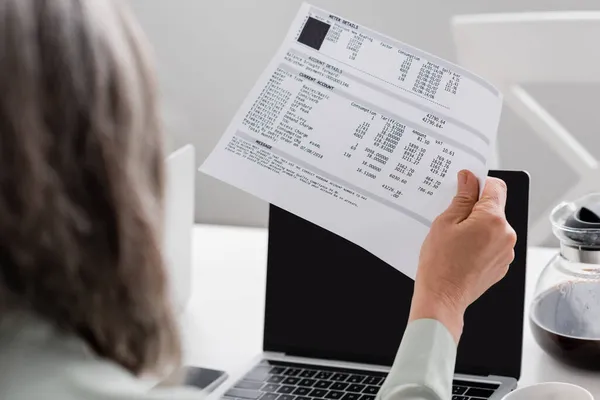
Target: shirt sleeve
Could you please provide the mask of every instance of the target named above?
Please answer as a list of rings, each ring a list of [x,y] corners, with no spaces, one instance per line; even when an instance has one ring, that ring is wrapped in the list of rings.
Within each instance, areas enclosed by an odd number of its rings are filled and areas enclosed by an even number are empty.
[[[378,395],[376,400],[447,400],[451,399],[452,384],[455,366],[457,347],[453,337],[443,324],[436,320],[425,319],[409,322],[395,360],[390,372]]]

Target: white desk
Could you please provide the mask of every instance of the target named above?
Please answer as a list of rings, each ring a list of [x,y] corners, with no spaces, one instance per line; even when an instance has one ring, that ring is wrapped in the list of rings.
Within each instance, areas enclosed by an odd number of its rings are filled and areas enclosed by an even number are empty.
[[[265,294],[267,230],[258,229],[206,226],[196,226],[194,234],[194,266],[191,298],[184,317],[184,336],[186,363],[202,366],[219,368],[230,372],[248,363],[262,351],[263,314]],[[523,369],[520,384],[527,385],[547,381],[559,381],[577,384],[590,390],[596,398],[600,400],[600,374],[588,373],[563,366],[545,354],[537,345],[526,322],[524,337]],[[528,255],[527,292],[527,307],[530,302],[538,275],[557,250],[532,248]]]

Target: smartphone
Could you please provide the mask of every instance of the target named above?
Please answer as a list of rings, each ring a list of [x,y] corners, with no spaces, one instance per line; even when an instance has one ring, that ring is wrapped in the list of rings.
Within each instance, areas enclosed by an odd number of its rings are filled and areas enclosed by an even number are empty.
[[[225,371],[199,367],[187,367],[184,383],[187,386],[191,386],[202,390],[208,393],[212,392],[216,388],[227,379],[228,375]]]

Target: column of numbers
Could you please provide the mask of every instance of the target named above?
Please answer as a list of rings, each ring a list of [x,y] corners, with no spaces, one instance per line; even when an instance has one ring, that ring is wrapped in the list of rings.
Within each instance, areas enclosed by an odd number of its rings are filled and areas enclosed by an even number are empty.
[[[435,194],[435,190],[437,190],[441,185],[443,183],[429,176],[427,176],[417,190],[421,193],[423,193],[429,196],[433,196]]]
[[[415,173],[415,169],[407,165],[402,163],[398,163],[395,168],[393,172],[387,176],[392,179],[389,184],[383,184],[382,187],[390,193],[392,197],[396,199],[400,198],[403,194],[402,189],[398,189],[398,185],[402,185],[402,187],[408,184],[409,180],[413,175]]]
[[[452,94],[456,95],[461,81],[461,75],[458,74],[451,71],[446,72],[451,76],[445,86],[445,91]]]
[[[412,65],[413,59],[412,57],[407,57],[403,62],[400,68],[400,75],[398,79],[402,82],[404,82],[410,69]]]
[[[404,185],[408,183],[408,178],[411,178],[415,172],[415,169],[407,165],[402,163],[398,163],[393,172],[388,177]]]
[[[354,35],[352,39],[351,38],[347,46],[347,50],[348,50],[352,51],[349,57],[350,60],[355,60],[364,42],[364,38],[359,35]]]
[[[443,73],[442,69],[438,65],[428,62],[423,65],[413,87],[413,92],[420,94],[430,99],[434,99],[441,81]]]
[[[404,187],[408,184],[415,173],[416,166],[418,166],[427,152],[427,148],[430,144],[430,142],[426,136],[415,131],[412,131],[414,136],[404,147],[402,157],[402,161],[397,164],[392,172],[387,177],[391,179],[388,184],[383,184],[382,188],[390,192],[392,197],[397,199],[403,195],[403,189],[398,186]],[[402,124],[402,133],[406,127]]]
[[[357,127],[353,135],[359,139],[363,139],[365,135],[368,131],[371,125],[369,122],[363,122]]]
[[[348,158],[352,158],[353,155],[356,150],[357,150],[359,144],[357,141],[357,143],[351,146],[348,150],[344,152],[344,157]]]
[[[451,158],[447,158],[442,155],[437,155],[435,159],[431,161],[430,170],[431,173],[442,178],[445,178],[452,164]]]
[[[329,31],[326,37],[326,40],[335,44],[336,42],[337,44],[340,39],[341,35],[343,31],[343,29],[338,26],[333,26]]]
[[[357,169],[357,172],[373,180],[377,179],[377,173],[381,172],[382,168],[381,166],[376,165],[376,162],[381,161],[378,157],[378,152],[377,154],[373,148],[366,147],[364,151],[365,155],[365,158]]]
[[[429,173],[419,186],[418,191],[429,196],[433,196],[437,190],[441,187],[450,169],[455,154],[454,150],[450,149],[443,141],[437,140],[435,142],[435,148],[438,149],[438,153],[432,160],[429,166]]]
[[[401,160],[407,161],[406,162],[415,166],[418,166],[426,153],[426,147],[420,145],[411,141],[411,142],[407,144],[404,148],[404,153]]]
[[[388,119],[385,124],[382,130],[377,135],[374,142],[374,146],[380,148],[384,151],[390,154],[393,154],[397,147],[404,133],[406,126],[394,120]]]
[[[368,132],[371,126],[371,122],[368,121],[362,121],[357,127],[354,131],[353,135],[357,140],[357,142],[344,152],[344,157],[348,158],[352,158],[360,143]],[[371,116],[371,121],[374,119],[374,116]]]

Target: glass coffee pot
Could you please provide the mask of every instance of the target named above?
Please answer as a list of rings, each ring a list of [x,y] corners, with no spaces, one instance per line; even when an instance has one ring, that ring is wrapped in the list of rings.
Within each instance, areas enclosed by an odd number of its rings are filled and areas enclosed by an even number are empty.
[[[558,205],[551,214],[553,232],[560,241],[560,253],[555,256],[545,268],[538,281],[535,295],[530,312],[530,322],[533,334],[539,345],[551,356],[573,366],[594,370],[600,370],[600,193],[586,196],[576,201]]]

